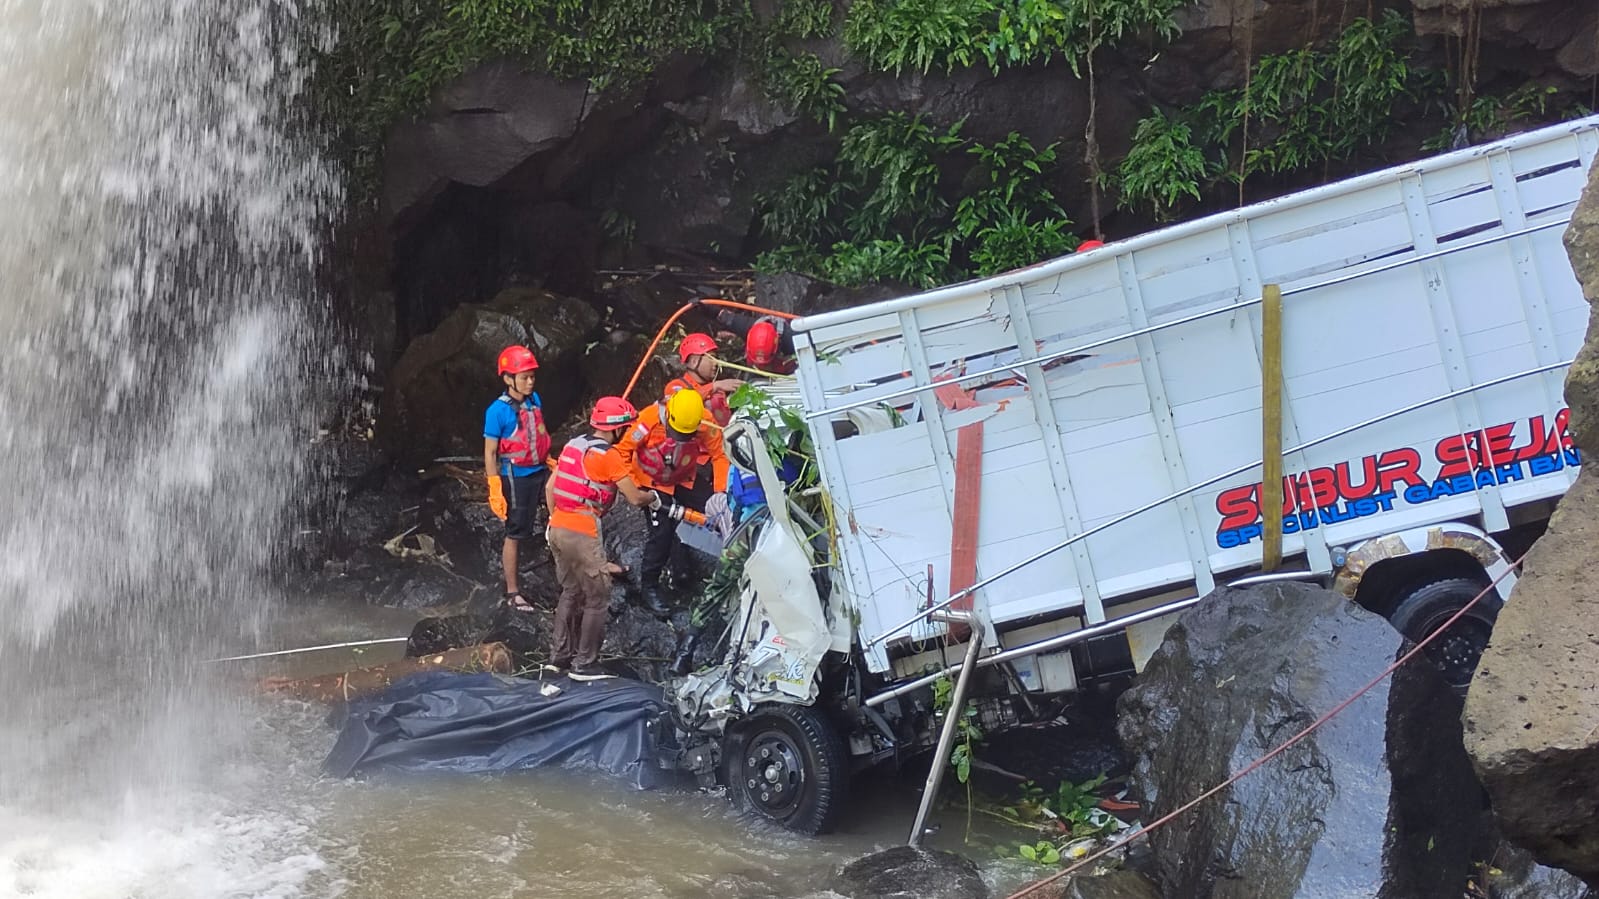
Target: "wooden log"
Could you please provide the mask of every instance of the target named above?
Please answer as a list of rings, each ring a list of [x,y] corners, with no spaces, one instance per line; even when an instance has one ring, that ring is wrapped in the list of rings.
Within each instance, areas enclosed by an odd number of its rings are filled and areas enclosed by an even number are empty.
[[[362,698],[379,693],[401,678],[424,671],[449,670],[476,672],[485,671],[506,674],[512,671],[512,654],[502,642],[448,650],[444,652],[340,673],[307,678],[268,677],[260,681],[259,686],[263,691],[283,694],[307,701],[330,703]]]

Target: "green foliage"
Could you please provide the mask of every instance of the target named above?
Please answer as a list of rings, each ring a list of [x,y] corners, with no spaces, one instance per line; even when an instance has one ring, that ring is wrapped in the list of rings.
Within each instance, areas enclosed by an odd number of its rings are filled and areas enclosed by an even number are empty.
[[[1423,149],[1435,152],[1448,150],[1480,140],[1497,138],[1514,131],[1519,123],[1542,120],[1548,117],[1559,93],[1558,88],[1533,82],[1529,82],[1503,95],[1485,95],[1475,97],[1463,114],[1457,114],[1454,123],[1423,143]]]
[[[914,232],[929,220],[944,212],[948,206],[938,191],[940,174],[937,157],[947,150],[961,146],[960,122],[941,132],[928,125],[920,116],[913,117],[900,113],[890,113],[878,119],[857,124],[845,134],[837,160],[838,172],[858,190],[859,198],[846,220],[846,227],[857,234],[885,235],[896,226]]]
[[[977,721],[978,711],[968,703],[963,710],[956,726],[956,743],[952,751],[949,763],[960,783],[969,785],[971,766],[975,758],[974,747],[982,742],[984,734]],[[946,675],[933,682],[934,700],[934,709],[942,715],[949,713],[952,703],[953,681]]]
[[[848,47],[876,67],[897,73],[907,68],[924,73],[938,67],[947,71],[983,62],[996,72],[1005,67],[1048,61],[1060,56],[1076,73],[1089,54],[1100,47],[1142,33],[1168,41],[1178,33],[1174,13],[1185,0],[917,0],[857,0],[850,8],[843,33]]]
[[[756,267],[763,272],[802,271],[848,286],[890,281],[926,288],[971,274],[986,275],[1021,267],[1067,252],[1073,242],[1069,220],[1047,184],[1057,157],[1053,144],[1040,150],[1015,132],[992,145],[970,144],[959,137],[960,125],[937,130],[918,118],[892,114],[850,128],[834,163],[801,173],[764,198],[763,230],[779,245],[757,258]],[[943,174],[964,158],[976,160],[965,182],[967,188],[952,210],[945,197]]]
[[[729,407],[761,425],[760,432],[774,467],[780,469],[788,457],[797,457],[802,464],[800,474],[789,488],[791,496],[802,493],[819,482],[819,471],[814,463],[815,453],[810,440],[809,430],[801,413],[795,408],[778,403],[767,391],[754,383],[744,382],[728,398]],[[808,512],[815,518],[822,519],[821,510],[808,508]],[[819,501],[811,503],[819,506]]]
[[[344,128],[344,153],[360,175],[370,178],[383,133],[395,122],[418,112],[434,89],[481,60],[503,55],[523,59],[532,67],[559,77],[586,78],[599,90],[632,84],[650,75],[661,61],[682,53],[708,52],[730,46],[747,30],[748,12],[744,0],[389,0],[330,0],[327,17],[338,25],[337,43],[317,61],[317,99]]]
[[[834,26],[834,9],[833,0],[783,0],[773,29],[781,36],[802,39],[821,38],[831,34]]]
[[[843,34],[846,46],[876,68],[899,74],[906,69],[926,73],[936,65],[947,70],[971,65],[985,57],[987,27],[995,12],[995,0],[855,0],[848,11]]]
[[[1199,107],[1214,114],[1208,133],[1221,145],[1242,138],[1242,127],[1247,120],[1251,129],[1240,167],[1241,178],[1258,171],[1279,174],[1301,171],[1330,161],[1350,158],[1361,148],[1386,140],[1392,129],[1400,102],[1412,98],[1413,80],[1408,48],[1409,24],[1397,13],[1388,9],[1379,21],[1355,19],[1330,49],[1306,48],[1260,59],[1247,90],[1212,92]]]
[[[1136,124],[1129,153],[1121,162],[1112,177],[1119,190],[1118,207],[1125,209],[1143,208],[1151,210],[1158,221],[1169,221],[1185,199],[1200,200],[1201,185],[1212,175],[1212,165],[1201,148],[1195,145],[1191,126],[1157,109]]]
[[[1260,58],[1246,88],[1210,91],[1197,104],[1169,115],[1159,110],[1137,124],[1132,147],[1109,180],[1119,189],[1121,208],[1144,208],[1163,221],[1174,217],[1184,203],[1200,199],[1204,187],[1223,174],[1238,181],[1258,172],[1283,176],[1354,157],[1360,150],[1388,139],[1403,109],[1419,100],[1428,77],[1411,64],[1410,29],[1404,17],[1389,9],[1377,20],[1355,19],[1331,46],[1303,48]]]
[[[845,113],[845,88],[833,78],[841,70],[827,67],[817,55],[807,52],[793,53],[777,50],[767,57],[760,76],[765,90],[769,97],[785,105],[796,114],[805,116],[826,125],[830,131],[836,130],[838,118]]]

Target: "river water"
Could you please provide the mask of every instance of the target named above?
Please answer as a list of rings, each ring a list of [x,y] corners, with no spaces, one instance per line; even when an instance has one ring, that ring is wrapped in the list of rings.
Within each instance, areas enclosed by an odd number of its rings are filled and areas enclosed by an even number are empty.
[[[310,483],[306,453],[327,399],[347,380],[317,287],[323,234],[340,203],[339,180],[296,113],[313,43],[333,38],[311,0],[0,0],[0,359],[0,897],[83,899],[256,897],[813,896],[840,862],[902,839],[913,797],[901,784],[868,785],[844,834],[812,841],[749,824],[718,798],[690,791],[639,792],[582,774],[542,771],[514,777],[334,782],[318,772],[333,735],[321,709],[257,694],[251,681],[265,669],[203,662],[242,649],[406,633],[410,616],[283,595],[266,580]],[[376,652],[296,662],[329,670],[381,659]],[[1011,882],[1025,872],[990,869]]]

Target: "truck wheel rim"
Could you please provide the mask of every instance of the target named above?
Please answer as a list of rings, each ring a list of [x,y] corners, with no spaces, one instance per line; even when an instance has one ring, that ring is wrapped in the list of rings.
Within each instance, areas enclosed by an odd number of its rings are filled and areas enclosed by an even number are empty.
[[[768,816],[780,818],[798,803],[804,781],[803,761],[799,748],[786,734],[774,731],[760,733],[748,744],[741,762],[744,767],[742,780],[751,803]]]
[[[1465,615],[1445,632],[1436,636],[1428,647],[1428,656],[1451,686],[1461,687],[1469,684],[1479,661],[1488,644],[1492,626]],[[1444,615],[1438,623],[1448,619]],[[1429,633],[1436,630],[1435,626],[1429,629]]]

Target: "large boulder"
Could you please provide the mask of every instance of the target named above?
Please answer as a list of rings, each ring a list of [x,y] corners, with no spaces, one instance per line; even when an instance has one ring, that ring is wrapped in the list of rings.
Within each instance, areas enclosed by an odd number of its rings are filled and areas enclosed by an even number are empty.
[[[1211,897],[1390,897],[1459,896],[1470,863],[1481,856],[1489,836],[1480,792],[1461,745],[1457,701],[1434,669],[1419,663],[1404,666],[1314,733],[1226,791],[1150,834],[1155,873],[1165,895],[1196,899]],[[1286,583],[1216,591],[1175,623],[1139,679],[1119,703],[1118,733],[1135,760],[1132,784],[1150,819],[1161,817],[1258,759],[1355,692],[1397,658],[1403,640],[1383,619],[1318,586]]]
[[[1474,31],[1475,39],[1494,48],[1494,52],[1481,54],[1487,68],[1497,64],[1526,65],[1534,71],[1551,67],[1579,77],[1599,76],[1599,5],[1587,0],[1471,0],[1410,0],[1414,10],[1414,25],[1418,35],[1446,35],[1457,38]]]
[[[558,79],[529,70],[527,64],[516,60],[495,60],[476,66],[439,89],[425,115],[394,127],[385,144],[384,206],[390,218],[409,219],[452,183],[481,187],[494,184],[533,157],[555,151],[575,134],[592,106],[589,84],[584,79]]]
[[[1550,519],[1549,529],[1527,556],[1511,602],[1501,612],[1491,641],[1471,686],[1465,710],[1466,744],[1508,839],[1528,849],[1541,863],[1562,867],[1599,886],[1599,738],[1599,594],[1594,591],[1594,575],[1599,558],[1599,471],[1585,467]],[[1573,441],[1586,452],[1599,451],[1599,316],[1591,317],[1587,342],[1571,369],[1566,387]],[[1599,171],[1596,167],[1565,239],[1573,266],[1591,302],[1599,301]]]
[[[537,386],[550,426],[560,421],[576,406],[582,381],[577,368],[600,316],[588,304],[576,299],[529,288],[506,289],[487,305],[464,304],[435,329],[411,342],[391,372],[378,427],[380,442],[404,464],[421,465],[440,455],[481,456],[484,408],[504,389],[495,368],[498,354],[508,344],[526,344],[541,362]]]

